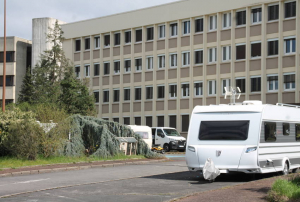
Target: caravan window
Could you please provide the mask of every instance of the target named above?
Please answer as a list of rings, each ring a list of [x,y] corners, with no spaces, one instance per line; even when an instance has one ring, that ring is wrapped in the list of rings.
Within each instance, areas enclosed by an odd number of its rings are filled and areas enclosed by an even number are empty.
[[[265,142],[275,142],[277,138],[276,137],[276,123],[269,122],[265,122]]]
[[[296,141],[300,141],[300,124],[295,124],[296,132]]]
[[[287,136],[290,135],[290,124],[288,123],[283,123],[283,135]]]
[[[137,134],[142,138],[144,139],[148,139],[149,138],[148,133],[149,132],[134,132]]]
[[[236,140],[240,141],[247,140],[248,136],[249,125],[249,121],[202,121],[200,126],[199,135],[199,139],[202,140]]]

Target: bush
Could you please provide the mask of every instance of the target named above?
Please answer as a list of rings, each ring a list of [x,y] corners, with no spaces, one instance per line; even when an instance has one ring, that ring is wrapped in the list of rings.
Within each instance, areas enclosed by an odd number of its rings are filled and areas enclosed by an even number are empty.
[[[10,150],[10,154],[18,158],[31,160],[35,160],[38,153],[39,147],[39,139],[42,135],[44,133],[42,128],[35,122],[29,120],[29,119],[25,119],[19,122],[15,122],[10,125],[7,138],[4,142],[4,146],[9,152]]]

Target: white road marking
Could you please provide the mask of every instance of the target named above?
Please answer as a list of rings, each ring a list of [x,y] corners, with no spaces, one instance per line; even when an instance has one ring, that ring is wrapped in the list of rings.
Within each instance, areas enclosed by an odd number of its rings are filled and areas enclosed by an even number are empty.
[[[45,179],[32,180],[20,182],[16,182],[12,184],[24,184],[29,183],[43,181],[51,179],[49,178]]]

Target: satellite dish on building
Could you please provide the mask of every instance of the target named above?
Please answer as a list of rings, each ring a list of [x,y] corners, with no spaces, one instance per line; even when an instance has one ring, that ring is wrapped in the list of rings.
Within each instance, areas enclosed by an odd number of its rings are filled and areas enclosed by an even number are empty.
[[[241,92],[240,88],[238,87],[224,87],[225,93],[225,97],[223,98],[227,99],[231,99],[231,104],[235,104],[235,100],[240,98]]]

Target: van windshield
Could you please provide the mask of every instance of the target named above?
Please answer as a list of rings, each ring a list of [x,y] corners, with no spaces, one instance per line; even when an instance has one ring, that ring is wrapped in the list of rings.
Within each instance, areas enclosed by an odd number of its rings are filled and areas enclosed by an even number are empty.
[[[176,130],[172,129],[163,129],[166,135],[169,136],[182,136],[180,135],[179,134]]]
[[[199,133],[199,139],[202,140],[241,140],[239,141],[247,140],[248,136],[249,125],[249,121],[201,121],[201,123]]]

